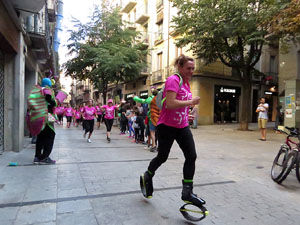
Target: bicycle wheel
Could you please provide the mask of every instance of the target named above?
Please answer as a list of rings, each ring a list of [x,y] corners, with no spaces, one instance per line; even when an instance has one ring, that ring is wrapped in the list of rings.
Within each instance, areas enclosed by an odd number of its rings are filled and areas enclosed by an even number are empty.
[[[300,182],[300,154],[298,151],[298,155],[296,165],[296,176],[299,182]]]
[[[294,167],[298,156],[298,151],[294,150],[293,151],[289,153],[287,160],[286,159],[284,163],[284,167],[286,167],[286,168],[281,178],[279,178],[276,182],[279,184],[281,184],[286,178]]]
[[[286,168],[285,166],[284,168],[284,163],[287,158],[289,150],[289,146],[285,145],[282,145],[280,148],[280,149],[273,162],[273,164],[271,170],[271,177],[275,182],[279,179],[280,179],[284,172]]]

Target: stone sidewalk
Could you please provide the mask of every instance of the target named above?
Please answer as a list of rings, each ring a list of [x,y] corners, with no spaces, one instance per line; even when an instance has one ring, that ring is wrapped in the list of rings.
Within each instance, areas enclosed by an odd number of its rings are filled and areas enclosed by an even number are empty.
[[[105,130],[103,125],[100,130],[95,130],[92,139],[92,143],[87,143],[83,137],[81,128],[58,128],[52,158],[58,160],[56,165],[35,166],[31,164],[33,159],[35,145],[29,145],[21,153],[6,152],[0,156],[0,225],[21,225],[30,224],[39,225],[70,224],[74,225],[113,224],[119,225],[162,224],[194,224],[184,219],[178,210],[183,203],[180,199],[181,189],[182,169],[184,158],[177,144],[173,146],[169,159],[157,172],[153,182],[155,190],[152,200],[147,200],[142,197],[139,188],[139,176],[147,167],[150,160],[154,157],[154,153],[144,150],[144,146],[133,143],[125,136],[118,136],[118,130],[114,127],[111,144],[106,142]],[[237,125],[226,125],[202,126],[193,132],[197,148],[198,156],[194,181],[195,185],[194,192],[206,199],[210,215],[204,220],[195,224],[240,225],[266,225],[299,224],[300,218],[300,185],[292,173],[281,187],[270,179],[270,169],[274,158],[285,136],[269,130],[266,142],[259,141],[259,132],[254,124],[250,126],[254,131],[236,131]],[[14,167],[7,166],[9,162],[18,162],[18,166]]]

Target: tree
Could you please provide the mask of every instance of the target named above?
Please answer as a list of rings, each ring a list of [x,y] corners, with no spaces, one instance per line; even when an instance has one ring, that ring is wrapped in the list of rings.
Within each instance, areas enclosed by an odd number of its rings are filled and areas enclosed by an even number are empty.
[[[289,46],[288,43],[292,42],[296,43],[300,41],[300,0],[292,0],[287,3],[283,5],[282,9],[274,16],[271,22],[271,29],[273,33],[273,35],[277,37],[281,37],[282,47],[282,49],[285,53],[287,51]]]
[[[90,79],[93,84],[103,95],[105,104],[108,85],[109,83],[126,81],[136,79],[139,75],[141,70],[145,65],[145,59],[147,54],[147,50],[142,50],[141,43],[137,42],[137,37],[141,34],[126,28],[124,23],[121,19],[119,9],[115,8],[110,10],[106,9],[100,10],[96,7],[90,22],[83,24],[76,20],[74,21],[76,30],[70,31],[70,42],[67,46],[70,54],[76,56],[65,63],[64,66],[67,75],[80,80]]]
[[[177,32],[182,35],[178,39],[177,45],[181,47],[186,45],[199,58],[205,59],[207,64],[214,62],[219,59],[222,63],[236,71],[240,79],[243,91],[242,106],[240,124],[240,129],[247,130],[250,117],[251,101],[252,77],[251,73],[253,72],[255,64],[259,61],[264,43],[268,43],[267,37],[270,32],[270,23],[268,23],[279,10],[281,4],[276,0],[172,0],[174,6],[178,8],[178,16],[173,19]]]

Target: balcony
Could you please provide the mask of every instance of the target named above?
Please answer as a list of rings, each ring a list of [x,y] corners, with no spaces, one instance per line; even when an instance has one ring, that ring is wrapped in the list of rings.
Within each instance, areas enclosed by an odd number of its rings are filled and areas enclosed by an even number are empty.
[[[53,59],[50,58],[51,54],[52,56],[51,46],[50,27],[49,23],[48,10],[46,6],[43,11],[44,11],[44,16],[40,16],[43,14],[41,13],[30,13],[26,11],[21,11],[23,10],[19,9],[20,14],[24,19],[24,23],[23,25],[24,29],[27,33],[32,43],[31,48],[35,55],[38,60],[39,64],[43,67],[49,67],[53,69]]]
[[[157,45],[163,42],[163,35],[162,31],[157,32],[155,33],[155,37],[154,44]]]
[[[163,11],[162,11],[158,13],[157,16],[156,24],[161,24],[163,21],[164,15]]]
[[[144,5],[142,6],[137,10],[137,14],[136,16],[137,20],[135,22],[142,25],[146,23],[150,17],[150,15],[148,13],[148,7]]]
[[[126,13],[128,13],[136,6],[137,2],[137,1],[132,0],[128,0],[124,2],[124,5],[121,11],[121,12]]]
[[[45,4],[45,0],[25,0],[27,1],[21,0],[10,0],[10,1],[15,9],[20,10],[34,12],[39,12],[43,8]]]
[[[47,3],[48,10],[49,22],[55,22],[56,20],[56,7],[55,0],[48,0],[48,5]]]
[[[144,76],[148,76],[150,73],[150,69],[147,65],[146,67],[142,68],[141,73],[142,78]]]
[[[159,11],[163,9],[163,0],[156,0],[156,7],[157,11]]]
[[[159,69],[161,70],[158,70],[154,72],[153,71],[152,78],[152,84],[159,83],[159,82],[163,82],[163,79],[164,69]]]
[[[131,30],[136,30],[137,27],[135,22],[129,22],[127,21],[125,22],[126,26],[125,24],[126,28],[127,28]]]
[[[138,39],[140,43],[141,44],[143,49],[145,49],[149,47],[150,42],[149,38],[149,34],[146,32],[144,32],[138,36]]]
[[[266,85],[278,85],[278,73],[274,72],[268,72],[264,73],[265,75],[264,80]]]

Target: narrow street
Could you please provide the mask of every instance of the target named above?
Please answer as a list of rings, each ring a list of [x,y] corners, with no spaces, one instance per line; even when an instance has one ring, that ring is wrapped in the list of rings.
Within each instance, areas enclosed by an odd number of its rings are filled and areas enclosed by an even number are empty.
[[[168,160],[157,172],[154,178],[154,194],[152,200],[146,200],[139,191],[139,175],[146,170],[148,164],[155,154],[145,150],[143,145],[134,144],[126,136],[118,136],[118,130],[114,128],[111,144],[106,141],[104,125],[100,130],[96,130],[92,137],[92,143],[87,143],[83,137],[81,128],[58,128],[52,158],[57,160],[57,165],[33,166],[32,161],[34,154],[34,145],[28,145],[21,153],[5,152],[0,158],[0,225],[43,224],[43,225],[64,224],[88,225],[101,224],[135,225],[146,224],[194,224],[184,220],[178,209],[184,204],[181,200],[181,189],[182,169],[184,158],[176,143],[174,145]],[[258,131],[241,132],[236,130],[237,125],[216,125],[214,126],[201,126],[193,131],[198,153],[194,192],[205,199],[210,212],[209,216],[197,224],[238,225],[267,225],[298,224],[300,220],[299,196],[300,186],[296,179],[295,174],[291,174],[281,187],[270,179],[270,168],[284,135],[276,134],[269,130],[268,141],[262,142],[258,140],[259,135]],[[14,167],[7,166],[9,162],[18,162],[18,166]]]

